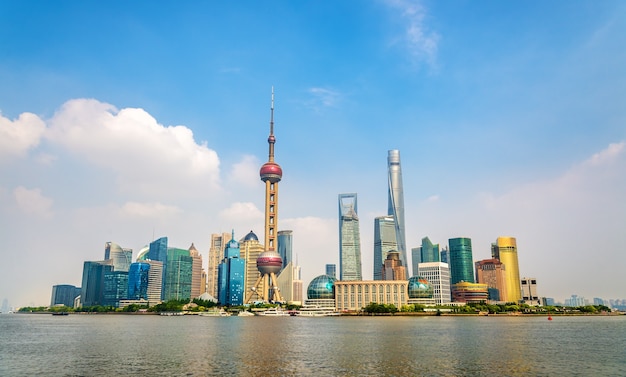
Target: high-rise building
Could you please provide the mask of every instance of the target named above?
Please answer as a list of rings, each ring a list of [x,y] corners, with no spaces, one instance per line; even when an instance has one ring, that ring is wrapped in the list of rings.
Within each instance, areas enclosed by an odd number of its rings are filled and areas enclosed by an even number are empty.
[[[82,306],[86,307],[100,305],[104,305],[104,278],[105,272],[109,272],[113,271],[112,260],[99,261],[85,261],[83,270],[81,290],[81,300]]]
[[[408,263],[406,245],[404,206],[403,191],[402,175],[399,150],[388,150],[388,215],[393,216],[395,223],[396,233],[397,249],[400,253],[401,261],[405,267]]]
[[[505,266],[505,281],[507,293],[505,297],[500,296],[502,301],[517,303],[522,297],[520,283],[520,279],[517,248],[515,237],[498,237],[495,243],[492,244],[492,257],[501,261]]]
[[[74,302],[75,298],[81,294],[81,288],[70,285],[65,284],[63,285],[53,285],[52,290],[51,302],[50,306],[63,305],[69,307],[73,307]],[[4,312],[4,310],[1,311]]]
[[[447,247],[448,246],[443,246],[441,250],[440,255],[441,259],[440,259],[442,263],[447,263],[448,265],[450,261],[449,256],[449,251]]]
[[[383,216],[374,218],[374,250],[373,273],[373,280],[383,280],[382,274],[383,266],[387,257],[387,253],[392,250],[397,250],[397,245],[395,223],[393,216]]]
[[[421,262],[425,263],[432,262],[440,262],[440,257],[439,244],[433,244],[428,237],[423,237],[420,249],[420,256]]]
[[[264,245],[260,243],[256,234],[251,230],[240,242],[240,253],[245,263],[245,275],[244,279],[245,284],[246,300],[248,299],[248,295],[256,290],[263,291],[264,287],[260,286],[255,289],[255,284],[261,276],[257,266],[257,259],[265,250]]]
[[[278,252],[282,259],[282,269],[284,269],[287,265],[293,261],[292,253],[293,253],[293,230],[282,230],[278,232],[277,242],[278,248]]]
[[[521,279],[521,287],[522,299],[526,304],[533,305],[540,305],[540,299],[537,293],[537,282],[535,278],[529,278],[525,277]]]
[[[429,262],[425,263],[420,263],[418,267],[417,275],[426,279],[433,286],[433,298],[437,304],[443,304],[451,302],[450,277],[450,271],[447,264],[442,262]]]
[[[339,194],[338,198],[339,210],[339,246],[340,268],[340,281],[362,280],[362,271],[360,241],[360,236],[357,200],[357,193],[350,193],[348,194]]]
[[[418,248],[412,248],[411,251],[411,255],[412,269],[414,276],[417,276],[418,265],[422,262],[421,259],[421,247],[416,247]]]
[[[473,261],[471,239],[469,238],[454,238],[449,240],[449,261],[451,280],[451,284],[455,284],[463,281],[464,282],[474,283],[474,265]]]
[[[143,250],[139,255],[137,259],[140,260],[149,260],[158,261],[162,262],[162,275],[161,300],[164,300],[165,289],[166,275],[167,266],[168,246],[168,237],[162,237],[156,240],[155,240],[149,244],[148,251]]]
[[[167,255],[165,284],[164,301],[175,300],[191,300],[192,271],[193,261],[188,250],[169,247],[168,246]]]
[[[114,271],[121,271],[128,272],[130,265],[132,262],[132,249],[121,248],[118,244],[111,242],[105,242],[105,255],[104,259],[107,260],[111,259],[113,264]]]
[[[302,305],[302,283],[300,275],[300,266],[294,265],[294,262],[290,262],[280,273],[277,277],[277,284],[280,289],[281,295],[286,302],[291,304]]]
[[[326,264],[325,268],[326,274],[327,275],[332,277],[336,279],[336,264]]]
[[[240,258],[240,244],[234,238],[234,230],[231,239],[228,243],[224,251],[224,258],[218,269],[218,302],[223,305],[233,306],[242,305],[244,301],[245,289],[245,282],[244,278],[245,272],[245,261]]]
[[[126,298],[130,300],[142,300],[140,299],[148,300],[148,290],[149,276],[150,264],[145,261],[131,263],[128,274],[128,294]]]
[[[191,298],[196,298],[200,296],[203,292],[202,287],[207,283],[202,280],[203,275],[202,260],[202,256],[192,243],[188,251],[192,259],[192,275],[191,294]]]
[[[405,267],[402,265],[402,261],[400,259],[400,253],[394,250],[388,252],[384,265],[382,269],[382,280],[407,280]]]
[[[270,116],[270,133],[268,139],[269,148],[268,161],[260,168],[260,178],[265,184],[265,251],[259,255],[256,261],[258,269],[261,275],[254,284],[254,288],[246,297],[246,303],[250,301],[253,295],[259,296],[264,301],[282,301],[282,297],[276,281],[276,275],[280,272],[283,265],[281,256],[276,251],[277,245],[276,241],[278,222],[278,184],[282,178],[282,169],[274,160],[274,145],[276,141],[273,130],[274,128],[274,94],[272,89],[272,96]],[[258,290],[260,286],[263,290]]]
[[[222,233],[220,234],[211,234],[211,242],[209,251],[207,277],[207,292],[216,299],[218,295],[218,267],[223,257],[223,253],[226,246],[231,239],[231,233]]]
[[[103,305],[106,306],[119,307],[120,300],[126,299],[128,294],[128,271],[114,271],[104,271],[103,298]]]
[[[163,262],[159,261],[146,260],[145,262],[149,264],[150,268],[148,274],[147,300],[149,301],[149,305],[153,305],[157,304],[161,302],[162,292],[163,282],[162,284],[163,274]]]
[[[502,301],[501,297],[506,297],[505,270],[505,265],[497,259],[493,258],[493,259],[482,260],[475,263],[476,271],[476,279],[478,283],[486,284],[488,288],[488,299],[492,301]]]

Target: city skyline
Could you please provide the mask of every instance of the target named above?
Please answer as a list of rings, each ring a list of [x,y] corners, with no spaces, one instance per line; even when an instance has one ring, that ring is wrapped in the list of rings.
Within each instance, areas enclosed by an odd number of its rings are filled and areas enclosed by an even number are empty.
[[[293,230],[293,253],[301,265],[303,285],[323,272],[326,264],[339,264],[335,197],[342,192],[358,192],[363,279],[373,278],[374,218],[387,213],[387,150],[401,151],[407,251],[419,246],[424,236],[443,247],[450,238],[471,237],[474,261],[490,258],[490,245],[499,235],[517,238],[520,275],[537,278],[539,295],[561,300],[572,295],[621,299],[626,280],[620,269],[626,261],[618,246],[625,243],[626,203],[626,108],[626,57],[621,51],[626,39],[626,5],[619,1],[563,3],[503,3],[491,0],[478,4],[396,0],[372,2],[245,4],[185,4],[147,8],[129,3],[46,3],[34,8],[16,1],[0,4],[0,83],[0,221],[3,225],[3,247],[0,251],[0,296],[15,306],[48,303],[52,285],[80,285],[83,262],[102,260],[102,243],[111,241],[137,251],[162,236],[185,249],[193,243],[207,265],[211,234],[256,232],[263,239],[263,193],[257,170],[266,157],[268,91],[276,87],[281,166],[286,178],[281,184],[280,230]],[[600,250],[609,263],[592,284],[579,287],[577,277],[588,274],[589,250]]]

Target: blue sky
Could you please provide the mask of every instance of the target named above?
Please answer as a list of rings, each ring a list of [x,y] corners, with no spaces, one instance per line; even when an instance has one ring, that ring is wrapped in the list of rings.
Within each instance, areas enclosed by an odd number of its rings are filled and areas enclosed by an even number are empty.
[[[101,259],[107,240],[138,251],[154,237],[168,236],[173,247],[187,247],[193,242],[206,258],[211,233],[234,231],[240,237],[252,229],[262,237],[263,188],[257,169],[266,160],[271,86],[275,86],[276,159],[285,172],[280,187],[279,229],[294,229],[294,246],[306,285],[330,263],[338,263],[337,194],[358,192],[364,278],[372,277],[373,218],[387,213],[386,158],[389,148],[401,151],[404,184],[408,247],[417,247],[424,235],[440,245],[459,235],[472,238],[475,261],[490,257],[490,244],[499,236],[517,236],[521,274],[538,278],[540,295],[562,299],[574,293],[588,297],[626,298],[625,255],[620,249],[626,242],[626,49],[626,5],[621,1],[483,2],[390,0],[366,2],[239,2],[233,5],[204,2],[54,2],[8,1],[0,3],[0,208],[3,244],[0,254],[0,295],[14,305],[47,304],[52,284],[80,284],[83,261]]]

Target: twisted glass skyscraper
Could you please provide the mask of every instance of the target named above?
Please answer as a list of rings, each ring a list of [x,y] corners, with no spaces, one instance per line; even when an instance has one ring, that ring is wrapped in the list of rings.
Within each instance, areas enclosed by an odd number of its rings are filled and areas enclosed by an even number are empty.
[[[388,150],[388,215],[393,216],[395,222],[397,249],[400,253],[401,260],[404,266],[408,266],[408,262],[406,248],[405,221],[402,176],[400,161],[400,154],[399,150]]]
[[[362,280],[362,271],[361,258],[359,220],[357,213],[357,193],[351,193],[349,194],[339,194],[338,198],[339,210],[339,235],[340,257],[340,280]]]

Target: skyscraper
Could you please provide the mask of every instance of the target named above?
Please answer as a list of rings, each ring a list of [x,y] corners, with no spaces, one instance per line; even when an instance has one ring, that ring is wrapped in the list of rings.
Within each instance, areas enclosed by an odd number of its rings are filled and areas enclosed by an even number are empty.
[[[75,298],[81,294],[81,288],[71,285],[67,285],[54,285],[52,289],[51,306],[58,305],[63,305],[69,307],[73,307]],[[6,310],[2,310],[3,313]]]
[[[165,282],[164,301],[173,300],[187,300],[191,299],[192,271],[193,261],[188,250],[169,247],[167,251],[167,256]]]
[[[391,216],[383,216],[374,218],[374,250],[373,273],[373,280],[383,280],[382,273],[383,266],[387,257],[387,252],[393,250],[397,250],[396,232],[394,218]]]
[[[336,264],[326,264],[325,269],[326,275],[330,276],[336,279]]]
[[[406,247],[405,222],[404,209],[403,188],[401,167],[400,160],[400,154],[399,150],[388,150],[388,215],[393,216],[395,222],[397,249],[400,253],[401,261],[405,267],[408,263]]]
[[[104,271],[103,297],[103,301],[102,305],[106,306],[119,307],[119,301],[127,298],[128,292],[128,271],[114,271]]]
[[[360,235],[357,202],[357,193],[350,193],[348,194],[339,194],[338,198],[339,210],[339,229],[340,281],[358,280],[362,280],[362,272],[360,242]]]
[[[439,244],[433,244],[428,237],[423,237],[420,252],[420,256],[421,262],[427,263],[428,262],[440,262],[440,257]]]
[[[207,292],[216,299],[218,296],[218,267],[223,257],[224,250],[231,237],[231,233],[222,233],[220,234],[211,234],[211,242],[208,259],[207,282]]]
[[[428,262],[426,263],[419,263],[418,270],[416,276],[422,277],[432,284],[434,290],[433,297],[437,304],[443,304],[451,302],[450,279],[450,271],[448,267],[448,264],[440,262]]]
[[[145,261],[132,263],[130,266],[128,276],[128,294],[126,298],[132,300],[139,300],[141,299],[148,300],[148,290],[149,276],[150,264]]]
[[[476,279],[478,283],[486,284],[488,287],[488,299],[494,301],[501,301],[503,297],[507,296],[505,280],[505,266],[497,259],[493,258],[493,259],[482,260],[475,263],[476,269]]]
[[[84,264],[81,289],[81,300],[82,306],[86,307],[100,305],[104,305],[104,280],[105,272],[109,272],[113,271],[112,260],[99,261],[85,261]]]
[[[201,255],[192,243],[189,249],[189,253],[192,259],[192,277],[191,294],[191,298],[196,298],[200,296],[203,292],[202,286],[207,283],[202,281],[203,276],[202,259]]]
[[[388,251],[382,271],[382,280],[407,280],[406,274],[406,270],[401,261],[399,257],[399,252],[395,251]]]
[[[240,244],[234,238],[234,232],[224,251],[224,258],[218,269],[218,301],[223,305],[227,305],[231,306],[242,305],[244,301],[245,289],[245,283],[244,279],[245,271],[245,262],[240,257]]]
[[[492,244],[492,257],[501,261],[505,267],[505,274],[506,296],[501,298],[502,301],[517,303],[522,297],[520,283],[520,279],[516,241],[515,237],[498,237],[496,243]]]
[[[145,262],[149,264],[150,268],[148,272],[147,300],[149,301],[149,305],[154,305],[161,302],[163,283],[162,285],[163,275],[163,262],[159,261],[146,260]]]
[[[282,230],[278,232],[277,244],[278,246],[278,252],[282,259],[282,269],[284,269],[289,263],[293,261],[292,255],[293,251],[293,230]]]
[[[105,242],[105,255],[104,259],[107,260],[111,259],[113,264],[114,271],[123,271],[128,272],[130,265],[132,262],[132,249],[121,248],[118,244],[111,242]]]
[[[253,291],[248,294],[246,298],[246,304],[255,293],[264,301],[282,301],[280,291],[277,285],[276,276],[280,271],[283,266],[281,257],[276,251],[276,230],[278,226],[278,184],[282,178],[282,169],[274,160],[274,145],[276,140],[273,132],[274,126],[274,93],[272,87],[272,94],[270,122],[270,133],[268,139],[269,148],[268,161],[260,168],[260,178],[265,184],[265,251],[258,256],[257,261],[257,267],[261,275],[255,284]],[[258,291],[261,284],[263,288],[261,292]]]
[[[473,261],[471,239],[469,238],[454,238],[449,240],[449,264],[450,268],[451,284],[455,284],[462,281],[472,283],[474,283],[474,265]]]
[[[261,275],[257,266],[257,260],[260,254],[265,251],[264,245],[260,243],[256,234],[251,230],[240,242],[240,252],[241,256],[245,262],[246,269],[245,270],[245,283],[246,301],[251,292],[255,292],[255,285],[255,284]],[[258,286],[256,291],[262,291],[264,287]]]
[[[162,262],[162,275],[161,300],[165,299],[164,298],[166,277],[168,249],[168,237],[162,237],[156,240],[155,240],[149,244],[149,248],[147,252],[148,253],[142,252],[138,258],[138,260],[149,260],[158,261]]]

